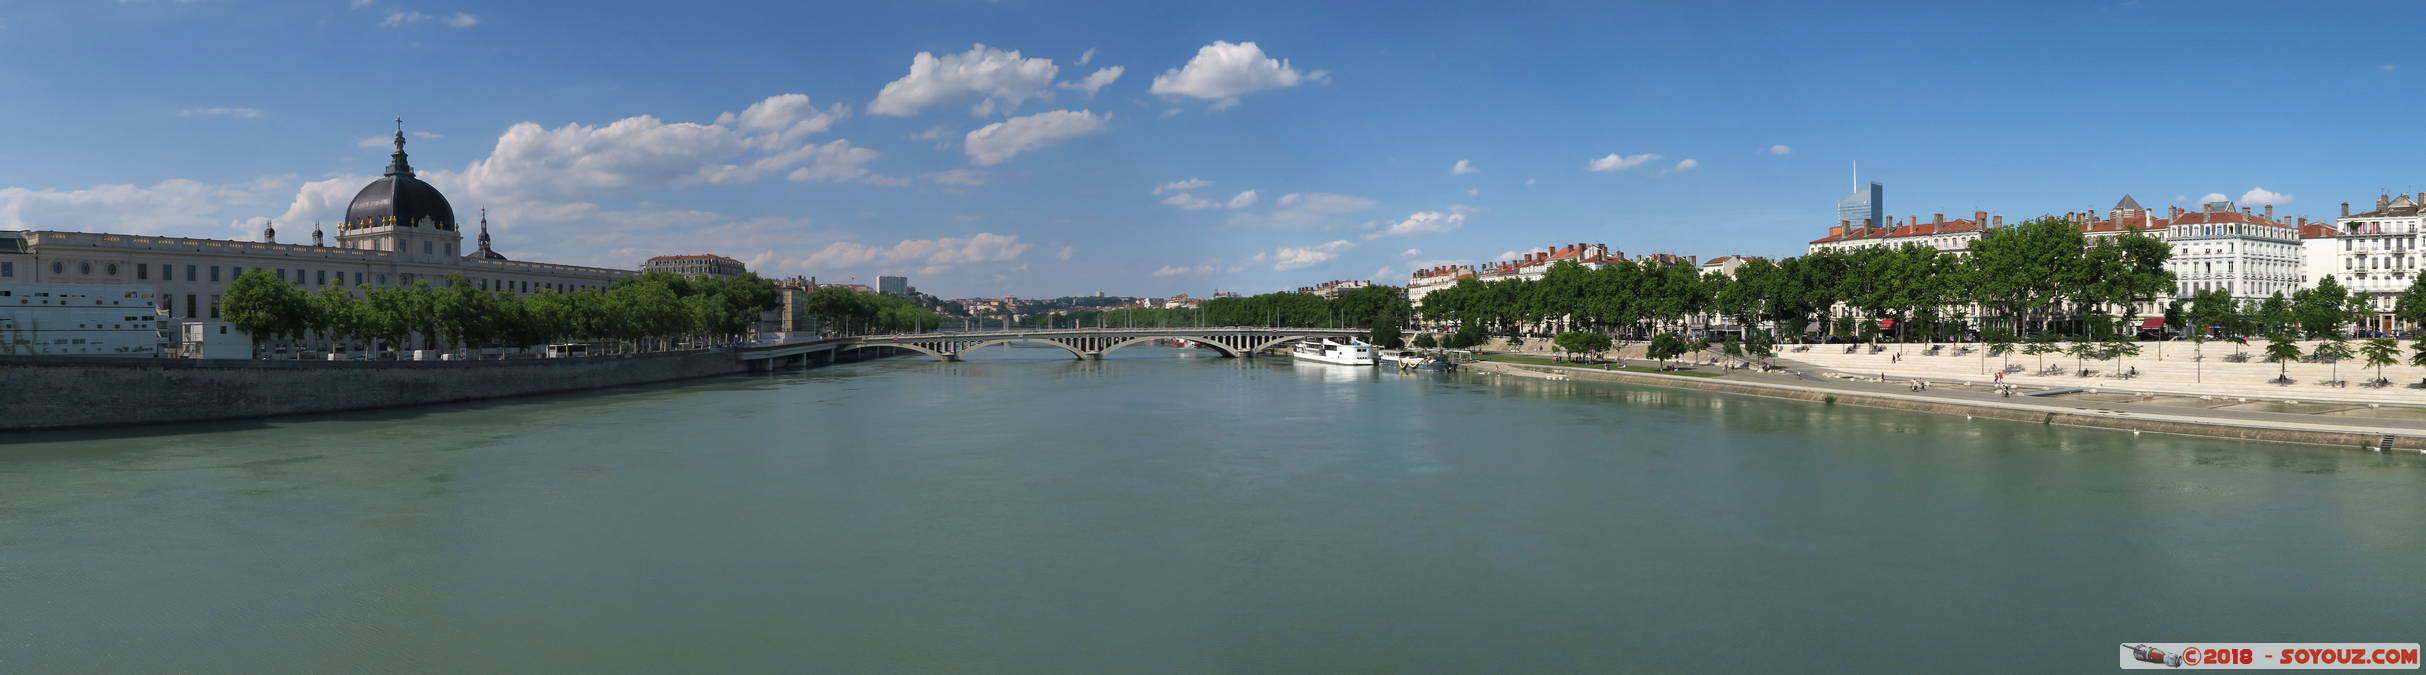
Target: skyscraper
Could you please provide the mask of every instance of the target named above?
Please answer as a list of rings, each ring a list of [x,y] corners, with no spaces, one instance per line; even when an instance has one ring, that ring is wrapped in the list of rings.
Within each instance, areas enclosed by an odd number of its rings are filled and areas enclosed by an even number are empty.
[[[1865,185],[1858,179],[1858,162],[1855,166],[1855,190],[1837,204],[1837,219],[1851,231],[1858,231],[1863,228],[1882,228],[1887,226],[1884,216],[1883,201],[1883,185],[1874,181]]]

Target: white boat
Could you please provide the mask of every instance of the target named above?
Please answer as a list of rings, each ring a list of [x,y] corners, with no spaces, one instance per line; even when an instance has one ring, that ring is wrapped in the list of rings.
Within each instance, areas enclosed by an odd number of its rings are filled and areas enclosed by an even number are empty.
[[[1374,349],[1369,344],[1359,343],[1340,343],[1327,338],[1319,341],[1303,341],[1296,343],[1292,354],[1296,359],[1305,361],[1334,364],[1364,366],[1375,365]]]
[[[1419,362],[1425,360],[1419,353],[1409,350],[1379,352],[1377,357],[1381,365],[1393,365],[1405,362]]]

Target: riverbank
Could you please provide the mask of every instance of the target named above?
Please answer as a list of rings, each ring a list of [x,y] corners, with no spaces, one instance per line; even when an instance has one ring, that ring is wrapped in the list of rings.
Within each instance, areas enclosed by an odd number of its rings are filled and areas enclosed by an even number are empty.
[[[597,389],[735,374],[749,369],[732,351],[719,349],[626,355],[492,361],[395,362],[326,362],[213,359],[144,359],[56,356],[0,356],[0,431],[72,428],[241,419],[387,408]]]
[[[2003,396],[1991,390],[1959,386],[1912,393],[1902,384],[1817,379],[1792,371],[1761,373],[1730,370],[1716,376],[1683,376],[1670,374],[1602,370],[1590,367],[1542,365],[1481,361],[1465,365],[1474,371],[1520,377],[1591,380],[1908,411],[2113,430],[2372,449],[2391,437],[2393,450],[2426,452],[2426,421],[2375,419],[2301,420],[2299,416],[2263,413],[2184,414],[2179,410],[2119,403],[2075,402]]]

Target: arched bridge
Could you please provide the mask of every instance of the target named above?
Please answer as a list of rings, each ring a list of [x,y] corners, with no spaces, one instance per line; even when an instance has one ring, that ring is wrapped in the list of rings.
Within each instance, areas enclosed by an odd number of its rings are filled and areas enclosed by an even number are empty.
[[[893,347],[922,353],[943,360],[955,360],[969,351],[995,345],[1018,343],[1038,343],[1060,347],[1079,359],[1096,359],[1121,348],[1162,339],[1185,340],[1228,357],[1247,357],[1272,347],[1299,340],[1322,338],[1349,338],[1364,335],[1367,331],[1355,329],[1333,329],[1228,327],[1224,328],[1124,328],[970,332],[862,336],[837,347],[842,351],[875,347]]]

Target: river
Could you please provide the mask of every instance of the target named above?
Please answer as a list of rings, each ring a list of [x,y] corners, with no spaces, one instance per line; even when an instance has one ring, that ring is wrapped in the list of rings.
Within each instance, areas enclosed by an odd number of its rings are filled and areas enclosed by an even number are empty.
[[[0,672],[1355,672],[2070,671],[2113,668],[2116,643],[2146,641],[2416,641],[2426,623],[2426,461],[2417,456],[2100,431],[1592,383],[1393,373],[1136,347],[1087,363],[1051,348],[992,348],[952,365],[907,358],[577,395],[251,422],[13,435],[0,441]]]

